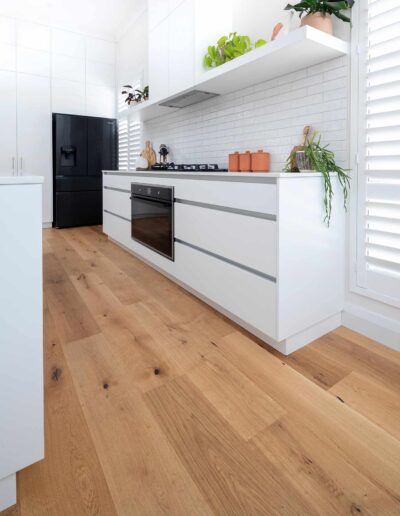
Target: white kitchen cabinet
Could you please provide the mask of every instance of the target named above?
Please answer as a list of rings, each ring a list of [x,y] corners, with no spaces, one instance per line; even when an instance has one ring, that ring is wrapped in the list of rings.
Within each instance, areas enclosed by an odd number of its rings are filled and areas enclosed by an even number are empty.
[[[156,28],[149,33],[149,92],[151,100],[155,101],[163,99],[168,96],[169,88],[169,50],[168,46],[169,36],[169,22],[168,18],[160,23]]]
[[[16,76],[15,72],[0,70],[0,132],[1,136],[0,141],[0,176],[11,176],[16,174],[17,166],[16,116]]]
[[[194,82],[194,74],[195,22],[194,9],[196,3],[192,0],[185,0],[169,15],[169,36],[168,45],[169,69],[168,73],[169,77],[168,92],[169,96],[173,95],[193,86]]]
[[[344,302],[344,218],[343,199],[336,178],[332,178],[334,189],[332,220],[329,229],[324,222],[323,196],[324,192],[322,175],[317,173],[299,174],[271,173],[211,173],[135,172],[123,173],[105,172],[104,177],[104,231],[110,237],[269,344],[284,354],[288,354],[339,326]],[[130,199],[131,183],[142,183],[174,187],[175,207],[175,261],[168,260],[131,238]]]
[[[16,472],[43,458],[44,452],[43,381],[43,339],[42,306],[42,178],[20,177],[0,178],[0,239],[2,243],[0,254],[0,450],[0,512],[16,502]]]
[[[51,158],[52,152],[51,148],[52,144],[51,107],[50,82],[48,78],[27,74],[18,74],[17,81],[17,130],[18,152],[18,174],[26,176],[44,176],[43,197],[44,201],[43,210],[44,222],[52,221],[52,165]]]
[[[192,87],[195,83],[195,78],[199,78],[204,71],[203,58],[208,46],[214,43],[222,35],[232,30],[232,0],[222,0],[218,2],[211,0],[171,0],[163,2],[156,0],[149,0],[149,76],[150,98],[153,103],[178,94]]]

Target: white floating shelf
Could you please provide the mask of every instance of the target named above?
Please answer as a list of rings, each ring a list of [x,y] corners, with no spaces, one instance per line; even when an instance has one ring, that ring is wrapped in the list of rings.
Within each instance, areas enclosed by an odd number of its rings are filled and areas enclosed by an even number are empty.
[[[294,31],[225,64],[213,69],[205,71],[200,80],[191,88],[179,93],[180,94],[196,89],[212,93],[225,94],[235,91],[314,65],[345,55],[349,53],[349,44],[340,39],[308,26],[304,26]],[[177,109],[158,105],[159,103],[174,98],[179,94],[155,102],[150,100],[130,109],[132,113],[138,113],[141,120],[149,120],[172,112]]]

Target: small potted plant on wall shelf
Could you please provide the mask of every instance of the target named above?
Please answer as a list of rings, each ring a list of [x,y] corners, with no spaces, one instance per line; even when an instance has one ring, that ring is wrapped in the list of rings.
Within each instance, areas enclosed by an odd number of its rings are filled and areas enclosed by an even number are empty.
[[[149,86],[144,86],[143,90],[135,89],[130,85],[123,85],[124,90],[120,93],[123,95],[126,95],[124,102],[129,105],[134,104],[134,105],[144,101],[148,100],[149,96]]]
[[[327,33],[332,34],[333,32],[332,15],[345,22],[351,23],[350,18],[341,12],[352,8],[355,0],[303,0],[295,4],[288,4],[285,8],[285,10],[291,10],[299,13],[299,17],[301,18],[301,26],[308,25]]]

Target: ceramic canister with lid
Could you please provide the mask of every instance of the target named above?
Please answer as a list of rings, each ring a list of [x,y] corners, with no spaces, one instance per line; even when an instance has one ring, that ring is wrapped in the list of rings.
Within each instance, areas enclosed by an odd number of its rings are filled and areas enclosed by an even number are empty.
[[[268,172],[270,169],[270,153],[266,152],[262,150],[258,150],[258,151],[251,154],[251,172]]]
[[[245,151],[247,152],[241,153],[239,155],[239,168],[241,172],[247,171],[247,172],[251,171],[251,155],[250,151]]]

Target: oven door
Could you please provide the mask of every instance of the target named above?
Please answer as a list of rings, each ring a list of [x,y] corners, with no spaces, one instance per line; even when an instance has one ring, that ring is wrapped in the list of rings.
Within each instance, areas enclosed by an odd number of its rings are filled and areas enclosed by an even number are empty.
[[[157,187],[153,185],[131,184],[131,205],[132,209],[131,226],[131,233],[132,239],[136,241],[169,259],[174,261],[174,198],[173,187]]]

